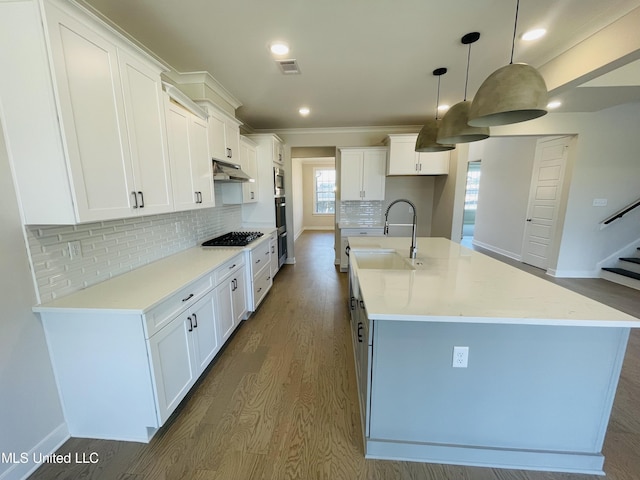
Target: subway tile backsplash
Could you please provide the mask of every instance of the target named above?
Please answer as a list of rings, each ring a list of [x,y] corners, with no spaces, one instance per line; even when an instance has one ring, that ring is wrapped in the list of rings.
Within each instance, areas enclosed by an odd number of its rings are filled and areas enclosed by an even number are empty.
[[[352,225],[356,227],[379,226],[383,224],[383,201],[342,201],[340,204],[340,224],[344,226]]]
[[[69,294],[196,245],[209,238],[241,227],[241,206],[234,205],[167,214],[107,221],[69,226],[26,226],[26,234],[30,249],[35,280],[41,302],[44,303]],[[80,257],[71,259],[67,243],[79,240],[82,253]],[[222,203],[217,198],[217,205]]]

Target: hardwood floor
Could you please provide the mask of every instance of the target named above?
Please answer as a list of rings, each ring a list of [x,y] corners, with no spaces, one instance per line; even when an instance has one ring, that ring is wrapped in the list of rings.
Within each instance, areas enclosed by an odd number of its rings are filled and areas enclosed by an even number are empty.
[[[100,460],[94,464],[45,464],[31,476],[33,480],[65,479],[124,480],[223,479],[382,480],[595,480],[598,476],[535,472],[364,459],[347,307],[347,278],[334,265],[333,232],[305,232],[296,242],[296,264],[284,266],[277,276],[272,290],[256,313],[243,324],[175,414],[148,444],[70,438],[57,453],[87,454],[97,452]],[[638,480],[640,473],[640,332],[632,331],[604,448],[607,478],[611,480]],[[640,317],[640,292],[603,281],[573,280],[559,283]]]

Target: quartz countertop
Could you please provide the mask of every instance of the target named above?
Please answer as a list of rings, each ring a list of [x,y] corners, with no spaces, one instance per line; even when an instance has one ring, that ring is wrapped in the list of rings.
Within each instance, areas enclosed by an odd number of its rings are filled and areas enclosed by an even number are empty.
[[[349,237],[353,275],[357,276],[361,297],[364,301],[369,318],[375,320],[399,320],[443,322],[525,324],[608,327],[640,327],[639,319],[475,251],[466,248],[445,238],[419,238],[417,260],[408,259],[411,239],[404,237]],[[415,270],[373,269],[359,268],[354,253],[377,249],[391,249],[397,251],[407,262],[415,264]]]
[[[143,314],[168,297],[194,281],[205,276],[238,254],[254,248],[264,241],[269,241],[269,235],[276,229],[254,229],[263,232],[263,236],[244,247],[205,247],[197,246],[169,256],[108,280],[52,301],[32,307],[34,312],[56,312],[86,310],[114,311]]]

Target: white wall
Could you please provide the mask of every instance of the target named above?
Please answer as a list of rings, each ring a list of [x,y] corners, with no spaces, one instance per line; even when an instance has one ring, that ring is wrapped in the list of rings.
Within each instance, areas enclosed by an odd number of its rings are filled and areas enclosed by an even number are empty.
[[[30,311],[36,300],[16,198],[2,134],[0,130],[0,241],[0,303],[2,310],[0,317],[0,453],[28,454],[32,458],[31,452],[48,454],[68,437],[42,327],[40,320]],[[4,480],[23,478],[32,467],[32,463],[22,464],[0,463],[0,478]]]
[[[560,239],[556,258],[550,258],[550,273],[560,277],[599,277],[599,262],[640,238],[640,212],[636,211],[604,229],[600,229],[600,222],[607,217],[640,197],[639,183],[640,173],[639,153],[640,149],[640,102],[614,107],[593,113],[549,114],[538,119],[513,125],[491,128],[492,139],[517,136],[577,135],[570,148],[566,182],[569,186],[564,218],[561,229],[556,232]],[[440,203],[439,207],[452,216],[464,195],[464,189],[458,189],[455,202]],[[496,236],[508,236],[522,227],[519,220],[518,225],[505,223],[501,226],[496,225]],[[465,168],[467,161],[476,160],[472,146],[468,155],[458,155],[458,170]],[[606,198],[609,204],[605,207],[593,207],[593,198]],[[483,166],[480,190],[481,196],[485,183],[485,171]],[[476,232],[482,228],[481,221],[476,224]],[[493,182],[494,186],[499,187],[499,182]],[[483,153],[483,162],[487,155]]]
[[[490,138],[483,141],[483,153],[481,157],[481,175],[474,239],[474,243],[519,260],[522,254],[522,246],[533,164],[535,156],[537,137],[511,137],[507,138]]]

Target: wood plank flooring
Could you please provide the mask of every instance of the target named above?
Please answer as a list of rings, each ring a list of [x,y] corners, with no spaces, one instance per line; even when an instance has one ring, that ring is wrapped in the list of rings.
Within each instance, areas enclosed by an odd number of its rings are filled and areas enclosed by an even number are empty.
[[[178,410],[148,444],[70,438],[57,453],[99,453],[97,464],[45,464],[31,476],[32,480],[68,479],[119,480],[174,480],[253,479],[276,480],[595,480],[601,476],[549,473],[364,459],[347,307],[347,278],[334,265],[333,232],[304,232],[296,242],[296,264],[284,266],[275,279],[274,287],[256,313],[242,325]],[[632,331],[604,448],[606,477],[611,480],[639,480],[640,473],[640,331]],[[556,282],[640,317],[640,292],[601,280],[563,280]]]

